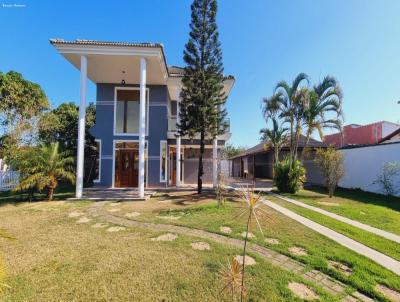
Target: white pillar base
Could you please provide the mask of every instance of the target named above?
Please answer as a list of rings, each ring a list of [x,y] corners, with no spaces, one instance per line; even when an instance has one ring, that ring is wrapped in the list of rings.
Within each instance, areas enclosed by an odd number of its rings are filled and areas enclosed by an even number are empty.
[[[213,187],[216,188],[218,184],[218,141],[216,137],[213,141],[213,149],[212,153],[213,167],[213,173],[212,177],[213,181]]]

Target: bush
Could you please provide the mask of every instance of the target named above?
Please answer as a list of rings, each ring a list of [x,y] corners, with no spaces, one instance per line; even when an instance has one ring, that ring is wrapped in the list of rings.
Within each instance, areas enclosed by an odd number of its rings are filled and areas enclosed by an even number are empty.
[[[305,181],[305,169],[299,160],[295,160],[292,162],[289,157],[287,157],[281,161],[276,163],[275,168],[274,183],[277,187],[280,192],[287,193],[295,193],[299,190],[301,186]]]

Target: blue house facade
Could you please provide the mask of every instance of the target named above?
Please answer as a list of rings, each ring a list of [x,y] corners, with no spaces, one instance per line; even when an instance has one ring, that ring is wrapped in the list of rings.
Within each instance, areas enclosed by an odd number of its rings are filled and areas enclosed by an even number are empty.
[[[154,188],[196,183],[199,147],[197,140],[177,136],[176,127],[179,109],[179,96],[182,85],[183,68],[167,66],[162,44],[139,43],[103,42],[88,40],[67,41],[56,39],[49,41],[66,59],[81,71],[81,103],[85,104],[86,78],[96,83],[96,124],[90,131],[96,140],[98,148],[98,158],[95,169],[96,176],[95,185],[112,188]],[[204,165],[205,170],[204,183],[212,183],[216,178],[216,162],[219,150],[230,136],[228,132],[214,140],[210,140],[206,146]],[[234,77],[227,77],[224,84],[225,93],[229,94],[234,82]],[[78,152],[78,171],[79,169],[79,150]]]

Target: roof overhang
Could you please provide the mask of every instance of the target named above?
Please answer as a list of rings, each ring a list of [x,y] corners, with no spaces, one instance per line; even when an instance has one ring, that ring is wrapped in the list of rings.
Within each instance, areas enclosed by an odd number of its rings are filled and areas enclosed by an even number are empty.
[[[121,83],[123,79],[126,84],[138,84],[140,81],[140,59],[145,57],[147,68],[147,84],[160,85],[166,85],[168,77],[168,71],[162,45],[150,43],[128,43],[100,42],[84,40],[79,40],[71,42],[56,39],[49,41],[57,50],[68,61],[78,69],[80,69],[80,58],[83,54],[88,60],[88,66],[87,75],[90,80],[95,83]]]

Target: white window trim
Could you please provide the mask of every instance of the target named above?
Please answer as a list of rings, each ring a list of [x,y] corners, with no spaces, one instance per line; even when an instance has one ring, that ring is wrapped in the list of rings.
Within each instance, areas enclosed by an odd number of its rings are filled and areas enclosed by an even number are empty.
[[[118,140],[113,140],[113,147],[112,166],[112,188],[115,189],[127,189],[123,187],[120,187],[116,188],[115,185],[115,147],[116,143],[123,142],[135,142],[139,143],[139,140],[127,139],[116,139]],[[148,161],[149,161],[148,154],[149,147],[148,142],[148,140],[145,140],[145,145],[147,145],[147,160],[145,160],[146,179],[145,188],[149,187],[148,186]],[[128,187],[126,188],[130,188],[132,187]]]
[[[140,87],[133,87],[117,86],[115,87],[114,88],[114,115],[113,132],[114,136],[139,136],[139,133],[120,133],[116,132],[116,113],[117,95],[117,91],[120,90],[139,90],[140,92]],[[147,95],[146,102],[147,103],[146,110],[147,121],[146,126],[146,134],[144,135],[148,136],[149,130],[149,122],[150,118],[149,105],[149,97],[150,95],[149,88],[146,88],[146,97]]]
[[[99,169],[98,178],[95,180],[92,181],[95,183],[100,183],[101,181],[101,158],[102,160],[101,153],[102,155],[101,150],[102,143],[101,139],[95,139],[95,142],[98,142],[99,146],[98,154],[99,158]]]
[[[184,172],[184,163],[185,165],[184,158],[186,144],[185,146],[181,145],[182,154],[181,157],[182,164],[181,171],[182,176],[181,183],[182,184],[184,184],[185,175]],[[167,178],[168,180],[168,184],[172,186],[172,180],[170,179],[172,174],[173,164],[169,165],[168,173],[169,173]],[[168,151],[167,155],[168,157],[168,161],[170,160],[169,155],[170,157],[170,149],[174,147],[176,151],[176,145],[168,145]]]
[[[160,172],[159,174],[160,178],[160,183],[166,183],[168,178],[168,145],[167,140],[160,140]],[[162,179],[162,147],[164,143],[165,145],[165,177],[166,178]]]

